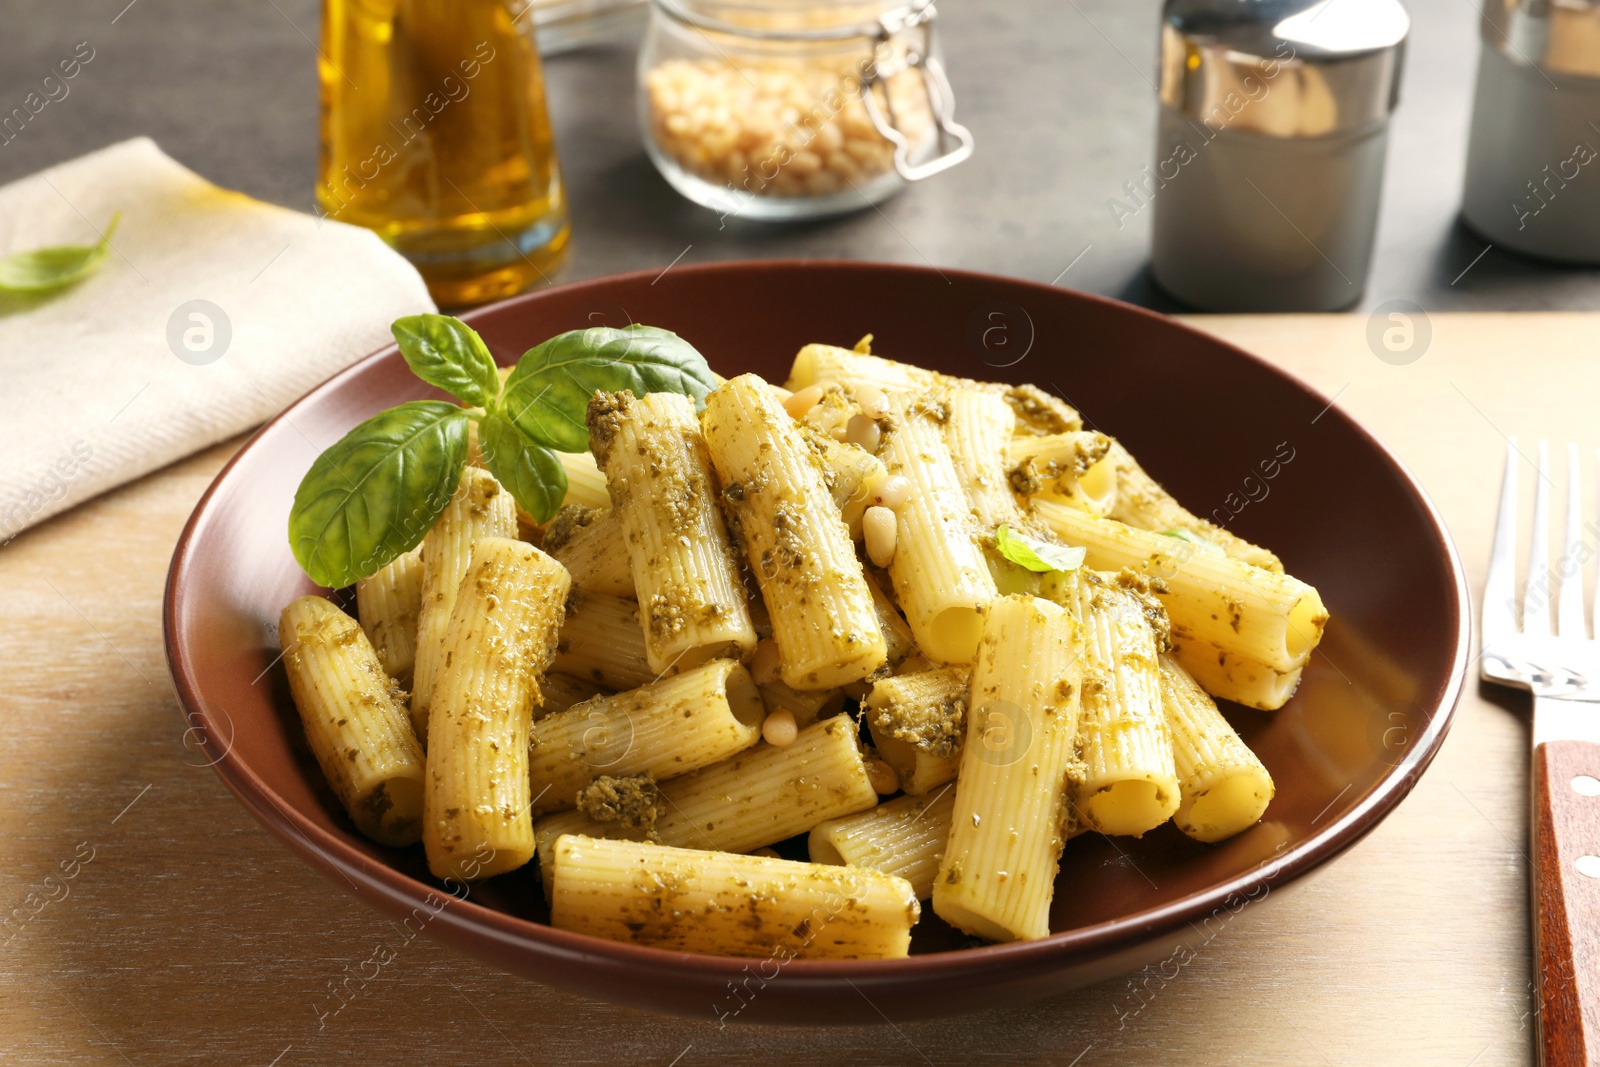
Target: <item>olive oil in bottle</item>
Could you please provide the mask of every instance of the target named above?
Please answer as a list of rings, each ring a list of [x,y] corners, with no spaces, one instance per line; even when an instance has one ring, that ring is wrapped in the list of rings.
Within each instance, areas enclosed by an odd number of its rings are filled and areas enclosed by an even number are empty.
[[[509,295],[548,278],[564,252],[569,232],[564,193],[549,124],[530,4],[505,0],[325,0],[319,77],[321,92],[321,144],[317,200],[326,216],[372,229],[415,264],[440,307],[471,305]]]

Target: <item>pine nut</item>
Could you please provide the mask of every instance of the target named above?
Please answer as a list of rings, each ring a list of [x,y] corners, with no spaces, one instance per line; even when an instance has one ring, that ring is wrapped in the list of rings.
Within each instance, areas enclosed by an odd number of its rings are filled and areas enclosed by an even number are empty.
[[[820,401],[824,394],[823,389],[816,384],[797,391],[783,401],[783,405],[790,415],[796,419],[802,419]]]
[[[888,399],[884,393],[874,386],[866,384],[858,384],[855,388],[855,398],[863,414],[872,419],[881,419],[889,413],[890,406]]]
[[[868,778],[874,789],[880,795],[888,795],[899,791],[900,783],[896,771],[879,758],[869,756],[864,761]]]
[[[846,442],[860,447],[870,454],[876,455],[881,439],[881,431],[876,421],[865,414],[857,413],[850,418],[846,426]]]
[[[798,727],[792,711],[780,708],[766,716],[762,728],[762,736],[767,743],[780,748],[786,747],[795,741],[798,733]]]
[[[887,568],[894,558],[896,550],[897,524],[895,513],[886,507],[874,506],[866,509],[863,518],[863,537],[867,554],[872,563],[881,568]]]
[[[911,485],[908,479],[900,475],[891,475],[877,485],[873,494],[873,504],[896,511],[902,507],[909,497]]]

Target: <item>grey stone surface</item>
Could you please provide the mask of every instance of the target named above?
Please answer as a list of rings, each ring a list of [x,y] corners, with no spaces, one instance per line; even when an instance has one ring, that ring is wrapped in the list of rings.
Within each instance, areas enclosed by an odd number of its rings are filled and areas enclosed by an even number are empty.
[[[1174,309],[1146,280],[1149,210],[1116,225],[1106,203],[1152,159],[1155,109],[1151,80],[1159,5],[1153,0],[946,0],[942,7],[944,49],[963,119],[978,137],[975,159],[875,209],[827,222],[778,226],[732,220],[722,229],[715,214],[682,201],[655,173],[640,148],[634,122],[632,48],[621,45],[556,57],[548,65],[550,103],[572,202],[575,239],[561,279],[707,260],[786,256],[879,259],[999,272]],[[0,182],[126,137],[148,133],[177,158],[218,183],[291,207],[310,208],[316,152],[318,4],[308,0],[96,0],[5,0],[0,10],[0,112],[8,112],[82,40],[96,50],[64,99],[51,103],[0,151]],[[1472,85],[1477,61],[1477,10],[1471,0],[1409,0],[1415,25],[1388,164],[1375,263],[1362,308],[1405,297],[1429,309],[1600,309],[1600,271],[1555,268],[1492,250],[1474,263],[1486,244],[1457,223]]]

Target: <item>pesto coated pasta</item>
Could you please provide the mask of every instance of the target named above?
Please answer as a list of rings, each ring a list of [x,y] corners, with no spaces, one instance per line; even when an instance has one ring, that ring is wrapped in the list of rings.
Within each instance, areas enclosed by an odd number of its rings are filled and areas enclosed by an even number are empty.
[[[558,373],[537,390],[518,390],[527,359],[480,408],[467,428],[458,486],[416,547],[416,532],[353,576],[359,623],[325,597],[300,597],[282,611],[284,669],[312,754],[358,831],[387,846],[413,847],[435,877],[472,882],[536,864],[505,891],[541,884],[556,928],[669,950],[749,957],[851,959],[903,957],[927,913],[969,935],[1000,941],[1046,938],[1062,854],[1077,834],[1141,835],[1169,822],[1195,842],[1220,842],[1259,823],[1274,799],[1273,777],[1216,700],[1272,711],[1290,699],[1329,618],[1317,589],[1289,574],[1277,556],[1190,512],[1147,474],[1124,445],[1048,390],[951,376],[873,354],[869,336],[852,348],[806,344],[783,385],[673,367],[661,330],[596,331],[644,353],[544,354]],[[507,421],[523,418],[551,440],[523,469],[496,452]],[[608,361],[632,368],[590,387]]]

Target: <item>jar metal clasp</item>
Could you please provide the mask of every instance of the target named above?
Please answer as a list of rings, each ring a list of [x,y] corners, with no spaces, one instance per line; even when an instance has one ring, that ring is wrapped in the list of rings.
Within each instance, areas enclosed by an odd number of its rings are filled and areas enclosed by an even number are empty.
[[[954,119],[954,95],[940,61],[932,53],[932,31],[937,12],[933,1],[887,11],[877,20],[873,62],[865,68],[861,82],[862,101],[869,117],[879,134],[894,145],[894,169],[907,181],[919,181],[950,169],[972,156],[975,140],[970,130]],[[919,70],[938,134],[938,153],[919,164],[911,161],[912,144],[898,126],[886,83],[881,106],[873,87],[910,68]],[[888,46],[893,38],[920,31],[921,42],[886,64],[878,58],[892,54]]]

